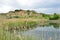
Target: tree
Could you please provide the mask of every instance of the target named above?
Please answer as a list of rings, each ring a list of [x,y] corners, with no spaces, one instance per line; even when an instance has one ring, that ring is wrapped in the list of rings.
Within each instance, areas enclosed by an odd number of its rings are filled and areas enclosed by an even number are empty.
[[[59,15],[55,13],[54,14],[52,17],[49,17],[50,20],[55,20],[59,19]]]
[[[17,10],[16,8],[15,12],[19,12],[21,10]]]
[[[22,9],[18,10],[20,9],[16,9],[15,12],[24,11]]]
[[[58,16],[55,12],[54,14],[54,19],[59,19],[59,14]]]
[[[27,14],[29,15],[30,14],[30,10],[27,10]]]
[[[36,11],[32,10],[30,11],[34,14],[36,14]]]

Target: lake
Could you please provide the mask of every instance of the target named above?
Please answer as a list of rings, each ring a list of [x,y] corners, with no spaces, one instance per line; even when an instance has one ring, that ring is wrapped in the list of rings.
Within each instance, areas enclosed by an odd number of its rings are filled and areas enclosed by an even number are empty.
[[[17,35],[20,35],[21,33],[21,36],[26,37],[26,36],[29,37],[34,40],[60,40],[60,25],[59,25],[56,23],[50,23],[50,25],[37,26],[37,27],[26,31],[18,32],[17,31]]]

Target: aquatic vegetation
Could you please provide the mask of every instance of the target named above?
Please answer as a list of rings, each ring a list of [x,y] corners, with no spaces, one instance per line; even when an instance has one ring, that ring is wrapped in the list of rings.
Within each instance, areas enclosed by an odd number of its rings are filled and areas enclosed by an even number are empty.
[[[32,21],[26,21],[22,22],[16,21],[18,22],[8,22],[4,24],[3,24],[5,29],[8,30],[25,30],[23,29],[27,30],[31,28],[32,28],[36,27],[37,23],[38,22]]]

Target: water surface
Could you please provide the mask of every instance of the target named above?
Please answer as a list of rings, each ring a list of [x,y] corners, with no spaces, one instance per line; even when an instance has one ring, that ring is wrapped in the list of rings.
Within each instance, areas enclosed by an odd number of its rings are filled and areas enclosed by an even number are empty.
[[[35,38],[34,40],[60,40],[60,25],[55,24],[51,24],[47,26],[46,25],[42,26],[37,26],[36,28],[32,29],[22,32],[18,32],[18,36],[20,34],[22,34],[22,36],[28,36],[32,38],[32,37],[36,37]]]

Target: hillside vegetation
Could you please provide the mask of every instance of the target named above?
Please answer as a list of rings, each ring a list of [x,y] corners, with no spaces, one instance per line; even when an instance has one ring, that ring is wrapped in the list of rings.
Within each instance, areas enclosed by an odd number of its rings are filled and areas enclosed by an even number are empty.
[[[12,19],[15,18],[30,18],[39,19],[43,19],[52,20],[56,20],[60,18],[60,15],[56,13],[52,14],[39,13],[35,12],[37,11],[31,10],[25,10],[19,9],[21,10],[10,11],[7,13],[0,13],[0,18]]]

